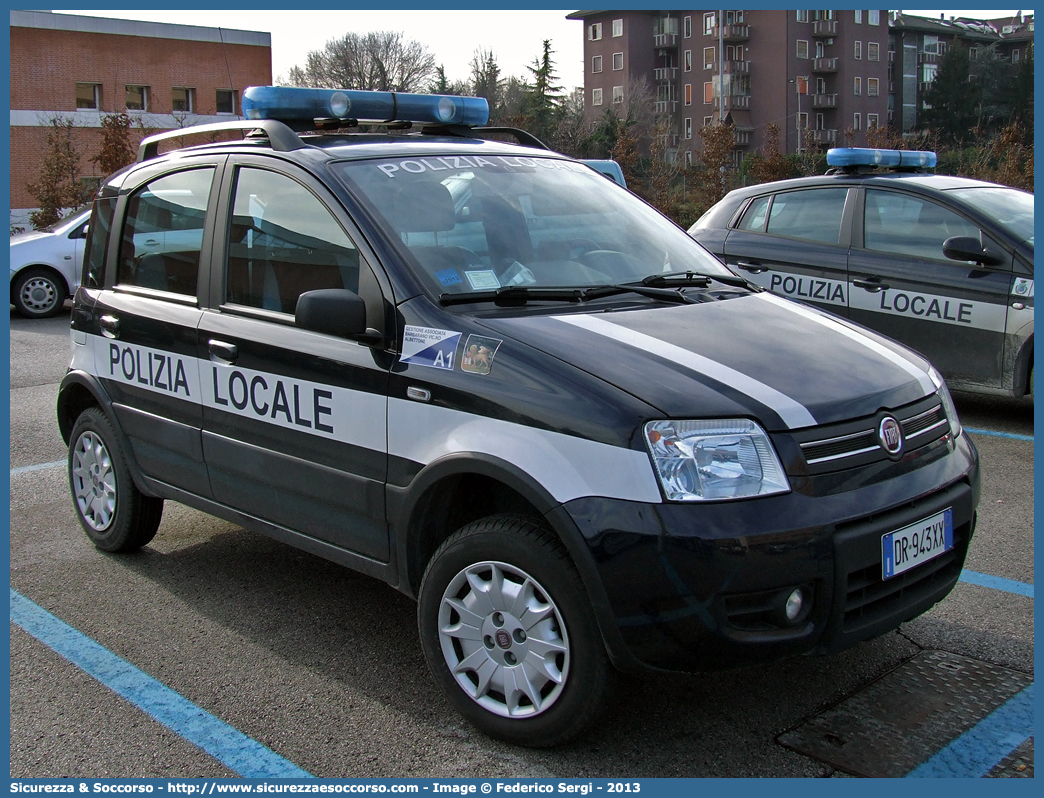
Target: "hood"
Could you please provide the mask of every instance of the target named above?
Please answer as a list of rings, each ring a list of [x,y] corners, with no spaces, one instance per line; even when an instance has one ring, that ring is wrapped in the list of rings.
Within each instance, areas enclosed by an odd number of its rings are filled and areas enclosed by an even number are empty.
[[[725,300],[688,305],[608,312],[484,319],[483,324],[503,335],[516,338],[636,396],[672,418],[752,417],[774,432],[855,419],[915,401],[935,392],[926,360],[890,340],[818,310],[764,292]]]

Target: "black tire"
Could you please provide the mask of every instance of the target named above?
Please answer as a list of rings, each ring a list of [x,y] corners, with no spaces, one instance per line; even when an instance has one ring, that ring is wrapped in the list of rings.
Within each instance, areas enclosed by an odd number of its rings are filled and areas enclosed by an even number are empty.
[[[12,301],[20,315],[29,318],[43,318],[56,315],[62,310],[67,294],[67,289],[63,279],[50,269],[39,267],[32,267],[24,270],[17,275],[12,286]]]
[[[81,413],[74,426],[70,439],[68,466],[69,483],[78,518],[87,535],[98,548],[110,552],[132,552],[149,543],[155,535],[162,517],[163,499],[143,495],[134,484],[117,434],[110,421],[98,407],[91,407]]]
[[[601,711],[609,684],[611,669],[584,585],[564,548],[555,535],[535,519],[517,516],[493,516],[467,525],[448,538],[429,561],[420,589],[418,619],[422,646],[433,675],[456,709],[471,723],[490,737],[529,747],[548,747],[564,743],[589,726]],[[523,690],[510,690],[520,675],[526,678]],[[475,589],[477,584],[488,584],[489,591]]]

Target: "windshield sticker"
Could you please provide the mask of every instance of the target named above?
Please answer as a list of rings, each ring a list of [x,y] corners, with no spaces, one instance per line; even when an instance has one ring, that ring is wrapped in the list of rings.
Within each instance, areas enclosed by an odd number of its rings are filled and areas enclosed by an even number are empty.
[[[1019,297],[1030,298],[1034,297],[1034,280],[1025,278],[1017,278],[1014,283],[1012,290],[1012,294]]]
[[[435,276],[443,286],[449,286],[462,283],[462,280],[456,270],[449,268],[436,272]]]
[[[471,286],[472,290],[478,291],[485,290],[494,290],[502,286],[495,272],[491,270],[482,270],[480,271],[466,271],[465,274]]]
[[[401,362],[415,365],[452,370],[454,366],[455,354],[462,333],[407,325],[405,329],[402,347]]]
[[[494,357],[503,340],[475,335],[469,335],[464,348],[464,352],[461,362],[462,371],[474,374],[486,375],[490,373]]]

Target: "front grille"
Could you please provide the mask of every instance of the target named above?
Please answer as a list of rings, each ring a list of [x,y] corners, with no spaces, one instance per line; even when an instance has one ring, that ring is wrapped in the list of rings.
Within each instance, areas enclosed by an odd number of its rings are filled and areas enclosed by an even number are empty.
[[[794,435],[804,456],[810,474],[820,474],[861,466],[888,459],[888,455],[880,444],[877,432],[880,421],[887,415],[893,415],[901,424],[904,441],[904,452],[908,453],[931,443],[946,435],[950,430],[943,406],[936,394],[912,404],[893,410],[885,410],[873,416],[854,421],[802,430]]]

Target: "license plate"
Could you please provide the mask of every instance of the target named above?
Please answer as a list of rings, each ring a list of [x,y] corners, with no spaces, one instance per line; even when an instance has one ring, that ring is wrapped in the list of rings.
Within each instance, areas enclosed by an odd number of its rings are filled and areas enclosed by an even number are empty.
[[[953,548],[953,531],[952,508],[948,508],[939,513],[896,531],[883,535],[882,540],[882,579],[886,580],[937,557]]]

